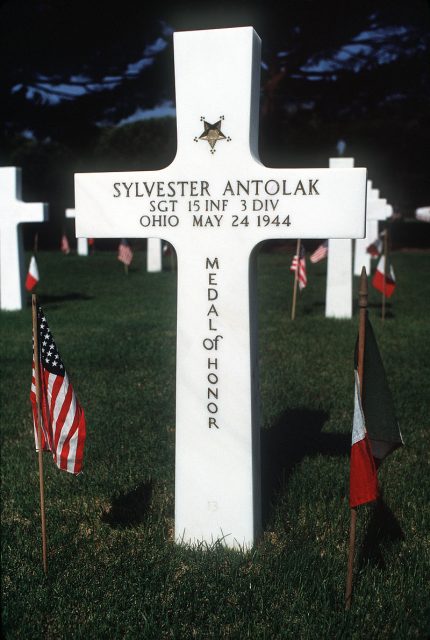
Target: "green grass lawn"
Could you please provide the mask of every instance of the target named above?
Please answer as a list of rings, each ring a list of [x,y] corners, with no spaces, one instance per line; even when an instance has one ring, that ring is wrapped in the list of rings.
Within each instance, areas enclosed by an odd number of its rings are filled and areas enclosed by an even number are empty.
[[[385,502],[379,511],[370,505],[359,509],[353,607],[347,614],[343,609],[349,518],[347,496],[353,400],[353,353],[357,329],[357,314],[352,321],[325,320],[325,264],[308,265],[308,286],[299,297],[296,320],[290,321],[292,280],[289,268],[291,253],[260,253],[258,275],[260,328],[259,333],[262,414],[262,454],[264,533],[253,550],[243,555],[218,546],[195,551],[172,543],[174,490],[176,271],[146,274],[144,253],[137,253],[127,277],[113,253],[105,252],[87,258],[40,252],[38,262],[41,279],[38,293],[56,341],[86,415],[88,431],[83,474],[77,478],[56,469],[49,453],[44,456],[47,517],[49,574],[46,579],[42,572],[37,468],[29,396],[31,372],[31,310],[1,314],[2,628],[6,638],[164,638],[237,639],[425,638],[429,637],[429,571],[428,402],[430,253],[396,253],[392,256],[398,283],[384,326],[380,320],[380,295],[370,290],[370,314],[387,372],[406,446],[391,455],[379,472]]]

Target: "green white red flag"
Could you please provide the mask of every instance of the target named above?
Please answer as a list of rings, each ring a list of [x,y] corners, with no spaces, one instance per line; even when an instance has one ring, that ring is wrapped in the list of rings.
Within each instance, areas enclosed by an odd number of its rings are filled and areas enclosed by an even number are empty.
[[[387,273],[385,273],[385,256],[381,256],[378,262],[378,264],[372,280],[373,287],[382,293],[385,293],[385,298],[390,298],[394,291],[396,286],[395,273],[391,264],[387,270]]]
[[[389,389],[383,364],[370,320],[366,316],[366,327],[363,372],[363,391],[361,401],[358,391],[358,382],[356,382],[356,398],[354,412],[350,472],[350,506],[354,507],[375,500],[378,495],[377,469],[382,461],[393,451],[404,444],[394,411],[394,405],[391,393]]]
[[[381,255],[383,251],[383,246],[382,233],[366,248],[366,252],[370,254],[373,258],[375,258]]]
[[[39,280],[39,275],[37,263],[34,255],[30,259],[29,269],[27,274],[25,283],[25,287],[27,291],[32,291],[34,287],[35,287]]]
[[[360,392],[358,372],[355,369],[355,382],[354,409],[350,465],[350,506],[355,507],[376,500],[379,492],[376,465],[372,453],[370,441],[365,426],[365,420],[360,398]]]

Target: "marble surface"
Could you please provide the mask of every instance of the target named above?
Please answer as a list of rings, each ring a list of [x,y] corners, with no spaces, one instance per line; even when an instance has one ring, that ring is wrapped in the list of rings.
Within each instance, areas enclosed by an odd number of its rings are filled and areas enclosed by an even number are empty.
[[[325,316],[331,318],[345,318],[347,319],[352,317],[352,243],[351,239],[337,239],[329,238],[328,243],[327,268],[325,312]],[[329,168],[350,169],[354,166],[354,158],[350,157],[338,157],[329,159]]]
[[[371,243],[375,241],[379,233],[379,222],[391,217],[393,212],[392,206],[388,204],[386,200],[379,197],[379,190],[372,188],[372,183],[369,179],[368,184],[367,195],[366,228],[366,235],[364,239],[355,239],[354,264],[354,275],[360,276],[363,265],[369,277],[371,273],[371,256],[367,252],[367,248]]]
[[[89,256],[89,250],[88,239],[81,237],[77,237],[77,254],[81,256]],[[71,208],[67,208],[65,211],[67,218],[75,218],[75,209]]]
[[[162,242],[160,238],[148,238],[147,243],[147,272],[158,272],[162,271]]]
[[[178,149],[173,164],[160,171],[79,174],[75,175],[76,230],[80,237],[162,238],[176,248],[178,267],[176,405],[175,539],[180,544],[221,541],[232,548],[252,547],[261,530],[260,460],[259,445],[259,395],[256,338],[255,283],[255,249],[261,241],[274,238],[355,238],[364,236],[366,179],[366,169],[271,169],[261,164],[257,152],[259,109],[260,39],[251,27],[174,33]]]
[[[25,298],[24,284],[27,271],[22,235],[22,224],[27,223],[42,222],[48,220],[48,205],[43,203],[28,203],[22,201],[21,184],[21,169],[17,167],[0,167],[0,305],[2,310],[22,310]]]

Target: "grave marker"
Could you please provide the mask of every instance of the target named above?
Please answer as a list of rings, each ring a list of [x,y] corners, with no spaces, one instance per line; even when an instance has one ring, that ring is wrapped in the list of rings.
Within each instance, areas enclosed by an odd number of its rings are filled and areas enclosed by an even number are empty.
[[[328,243],[327,265],[326,296],[325,316],[333,318],[352,318],[352,243],[351,239],[337,239],[329,238]],[[342,157],[337,158],[329,158],[329,168],[346,169],[354,167],[354,158]]]
[[[362,267],[365,267],[366,273],[371,274],[371,257],[367,250],[368,246],[375,241],[379,233],[379,221],[384,220],[392,216],[393,210],[391,205],[387,204],[386,199],[379,198],[379,190],[373,189],[370,179],[367,183],[366,231],[366,235],[364,239],[355,239],[354,268],[354,275],[361,276]]]
[[[77,237],[77,254],[81,256],[88,256],[89,252],[88,243],[88,239],[86,238]],[[65,212],[67,218],[75,218],[75,209],[71,208],[67,208]]]
[[[147,243],[147,272],[158,272],[162,271],[162,243],[160,238],[148,238]]]
[[[24,249],[22,235],[22,223],[42,222],[48,219],[48,206],[43,203],[28,203],[22,201],[22,190],[21,169],[16,167],[0,167],[0,305],[2,310],[18,310],[22,309],[25,297],[24,288],[24,282],[26,274]]]
[[[420,207],[415,210],[415,218],[420,221],[429,222],[430,222],[430,207]]]
[[[76,230],[83,237],[156,237],[167,240],[176,248],[178,269],[176,406],[175,541],[187,543],[224,541],[230,547],[252,546],[261,529],[261,517],[257,348],[255,293],[255,248],[262,240],[281,238],[359,237],[364,235],[366,169],[271,169],[260,164],[257,153],[260,63],[260,41],[252,27],[209,31],[183,32],[174,34],[178,152],[172,164],[161,171],[79,174],[75,176]]]

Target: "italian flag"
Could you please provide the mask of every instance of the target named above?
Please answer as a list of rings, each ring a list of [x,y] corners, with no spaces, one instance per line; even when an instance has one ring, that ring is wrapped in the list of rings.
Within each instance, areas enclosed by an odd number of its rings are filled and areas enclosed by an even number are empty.
[[[395,415],[393,399],[388,385],[383,364],[372,327],[367,316],[366,325],[362,398],[360,402],[358,375],[356,371],[354,414],[352,438],[350,472],[350,506],[355,507],[374,500],[378,497],[378,490],[377,469],[383,460],[397,448],[404,444]]]
[[[385,293],[386,298],[390,298],[394,292],[396,284],[394,271],[391,265],[389,266],[389,270],[387,270],[387,274],[385,274],[385,257],[382,255],[378,262],[377,268],[374,275],[372,280],[372,284],[376,289],[382,293]]]
[[[32,290],[39,281],[39,274],[36,260],[34,256],[32,256],[30,262],[28,273],[26,278],[25,287],[28,291],[32,291]]]
[[[366,252],[370,254],[371,256],[375,258],[382,254],[383,246],[383,242],[380,236],[379,236],[366,248]]]
[[[376,500],[378,496],[378,482],[375,462],[372,453],[370,441],[365,426],[365,420],[360,398],[360,390],[358,373],[355,369],[355,382],[354,409],[350,465],[350,506],[353,507]]]

